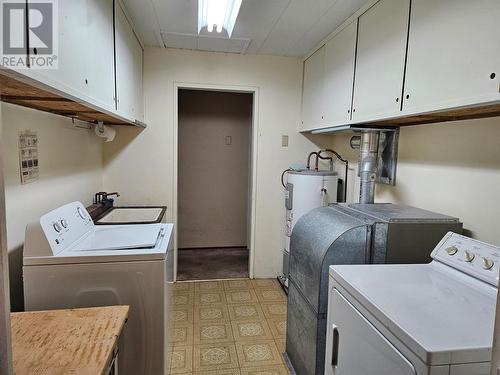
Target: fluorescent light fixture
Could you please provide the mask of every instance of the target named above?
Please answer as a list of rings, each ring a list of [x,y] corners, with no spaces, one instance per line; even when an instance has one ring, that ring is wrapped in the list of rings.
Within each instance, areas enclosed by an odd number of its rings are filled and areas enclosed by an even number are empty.
[[[242,0],[198,0],[198,33],[206,26],[208,32],[213,32],[214,26],[215,26],[217,32],[221,33],[224,28],[227,32],[229,37],[231,37],[241,5]]]

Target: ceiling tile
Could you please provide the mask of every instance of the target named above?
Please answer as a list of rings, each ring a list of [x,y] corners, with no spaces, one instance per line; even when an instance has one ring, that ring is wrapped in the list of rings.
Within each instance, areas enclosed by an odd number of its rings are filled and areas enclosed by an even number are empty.
[[[226,38],[227,33],[213,34],[203,31],[198,38],[197,33],[198,0],[123,0],[142,40],[148,46],[210,50],[241,53],[242,49],[251,54],[266,54],[292,56],[302,56],[306,54],[369,0],[243,0],[233,34],[234,43]]]
[[[190,49],[193,50],[197,49],[197,35],[187,34],[174,33],[162,32],[162,37],[164,45],[168,48]]]
[[[193,34],[197,33],[197,24],[198,0],[147,0],[154,2],[161,29],[165,31],[170,32]]]
[[[198,41],[198,49],[204,51],[222,52],[235,53],[243,53],[249,41],[248,39],[230,38],[222,38],[203,36],[199,36]]]

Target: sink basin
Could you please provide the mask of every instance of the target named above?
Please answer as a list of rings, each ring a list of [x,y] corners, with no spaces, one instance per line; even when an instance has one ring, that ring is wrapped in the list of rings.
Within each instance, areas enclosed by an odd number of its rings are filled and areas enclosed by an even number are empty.
[[[165,207],[115,207],[94,223],[97,224],[144,224],[160,222],[165,211]]]

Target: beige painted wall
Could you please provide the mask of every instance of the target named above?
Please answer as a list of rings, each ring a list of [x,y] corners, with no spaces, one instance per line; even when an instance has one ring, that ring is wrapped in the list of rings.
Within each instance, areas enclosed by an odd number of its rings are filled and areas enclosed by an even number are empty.
[[[478,239],[500,245],[500,117],[491,119],[473,120],[401,128],[397,177],[397,186],[393,187],[377,184],[376,202],[400,202],[458,217],[464,222],[466,233]],[[357,151],[348,149],[348,141],[352,133],[334,136],[332,146],[340,152],[349,156],[349,160],[357,167]],[[359,189],[359,181],[356,177],[356,186],[351,185],[350,194],[351,201],[358,197]],[[353,170],[350,177],[354,176],[357,172]]]
[[[178,187],[178,248],[229,247],[238,247],[247,246],[247,224],[250,175],[249,174],[253,95],[246,93],[235,93],[193,90],[181,90],[179,94],[178,137]],[[231,137],[231,144],[227,146],[226,141],[227,136]]]
[[[145,106],[145,117],[148,127],[142,131],[134,129],[118,129],[116,141],[105,145],[105,164],[104,189],[121,191],[120,203],[141,204],[168,204],[167,220],[174,221],[172,206],[174,191],[174,83],[179,82],[206,85],[250,86],[258,88],[259,109],[257,115],[258,132],[257,143],[257,160],[255,230],[255,250],[254,269],[256,277],[274,277],[281,271],[281,250],[283,246],[282,230],[284,221],[283,192],[279,179],[281,173],[291,162],[304,160],[308,152],[319,147],[297,132],[300,115],[300,103],[302,71],[300,59],[282,57],[209,53],[178,50],[146,48],[144,68]],[[281,134],[289,135],[289,148],[281,148]],[[327,145],[323,136],[316,139]]]
[[[24,242],[25,228],[28,223],[38,219],[43,214],[61,205],[78,199],[85,204],[90,204],[94,193],[102,188],[102,140],[97,138],[91,130],[75,129],[69,119],[8,104],[2,104],[3,146],[7,227],[7,241],[9,252],[11,294],[12,310],[19,310],[23,307],[22,286],[22,247]],[[18,132],[26,129],[37,130],[39,142],[40,179],[24,186],[20,184],[18,150]]]

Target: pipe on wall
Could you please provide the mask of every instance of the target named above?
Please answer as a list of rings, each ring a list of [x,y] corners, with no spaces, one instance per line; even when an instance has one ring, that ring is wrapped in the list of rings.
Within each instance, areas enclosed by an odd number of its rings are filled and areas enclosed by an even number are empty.
[[[377,173],[378,161],[378,153],[379,137],[380,133],[376,131],[367,131],[361,133],[360,158],[360,198],[359,202],[365,204],[374,204],[375,188]]]

